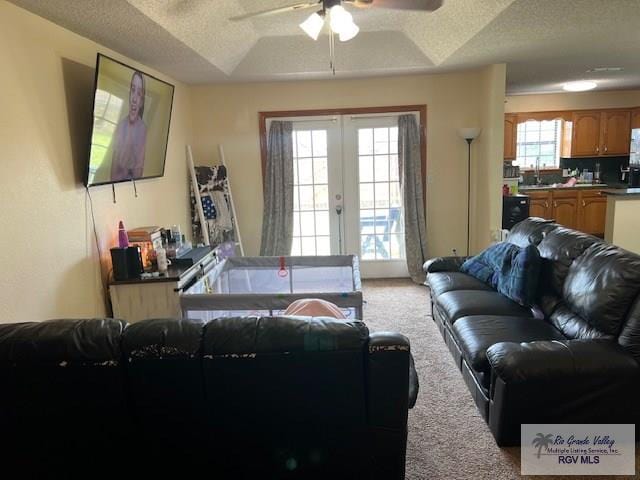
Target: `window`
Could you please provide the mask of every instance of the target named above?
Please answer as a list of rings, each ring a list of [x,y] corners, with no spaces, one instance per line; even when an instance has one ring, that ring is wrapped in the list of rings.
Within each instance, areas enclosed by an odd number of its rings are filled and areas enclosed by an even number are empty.
[[[327,130],[301,130],[293,131],[294,183],[293,195],[294,199],[294,217],[293,238],[291,255],[327,255],[331,254],[330,233],[327,147]]]
[[[545,120],[539,121],[533,120],[529,120],[524,123],[519,123],[517,127],[517,145],[516,160],[512,163],[519,166],[523,169],[535,169],[538,161],[538,168],[542,169],[549,168],[559,168],[562,123],[560,119],[554,120]]]
[[[360,212],[360,252],[363,260],[385,260],[405,258],[403,211],[400,190],[398,158],[398,127],[358,128],[358,160]]]

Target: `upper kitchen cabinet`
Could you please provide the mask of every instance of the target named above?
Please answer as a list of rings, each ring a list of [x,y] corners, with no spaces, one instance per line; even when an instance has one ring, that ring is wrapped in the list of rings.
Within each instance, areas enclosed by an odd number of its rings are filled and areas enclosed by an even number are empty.
[[[628,155],[630,151],[631,111],[627,110],[612,110],[602,112],[602,139],[600,151],[600,155]]]
[[[582,111],[580,112],[573,112],[572,118],[571,156],[580,156],[589,157],[598,156],[600,153],[601,111]]]
[[[577,111],[572,114],[571,157],[617,156],[629,154],[631,119],[631,110],[595,110],[593,111]]]
[[[631,129],[635,129],[640,128],[640,108],[636,108],[631,111]]]
[[[517,115],[513,114],[505,114],[504,119],[504,160],[514,160],[516,157],[516,153],[517,145],[516,141],[517,135]]]

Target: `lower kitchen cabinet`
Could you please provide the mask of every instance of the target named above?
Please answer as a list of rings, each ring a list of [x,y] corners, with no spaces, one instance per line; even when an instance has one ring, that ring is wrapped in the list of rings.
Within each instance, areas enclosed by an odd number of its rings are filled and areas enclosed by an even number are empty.
[[[579,190],[543,190],[529,191],[524,193],[530,197],[530,216],[554,220],[561,225],[595,235],[603,235],[605,228],[606,206],[606,197],[602,195],[600,190],[593,189]]]
[[[548,219],[552,219],[552,213],[550,193],[549,191],[536,191],[532,192],[525,192],[530,198],[530,216],[534,217],[538,217]]]
[[[594,190],[580,192],[580,199],[578,225],[578,229],[586,233],[597,235],[604,235],[606,214],[607,201],[606,196],[602,195],[599,190],[593,191]]]
[[[552,201],[552,218],[558,223],[569,228],[578,229],[578,218],[579,214],[578,209],[580,192],[570,191],[551,191]]]

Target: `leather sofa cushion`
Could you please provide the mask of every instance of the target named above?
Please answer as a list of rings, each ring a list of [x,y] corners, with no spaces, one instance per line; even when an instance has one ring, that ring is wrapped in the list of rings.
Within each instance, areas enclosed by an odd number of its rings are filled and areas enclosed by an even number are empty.
[[[362,351],[370,333],[362,321],[347,321],[322,317],[231,317],[214,319],[205,326],[203,354],[207,357],[291,352],[330,351],[346,350],[351,351]]]
[[[618,336],[634,302],[640,293],[640,256],[628,252],[612,245],[602,243],[593,246],[577,259],[570,268],[565,282],[563,295],[568,307],[587,322],[590,326],[606,335]]]
[[[111,319],[61,319],[39,322],[31,322],[19,324],[10,324],[0,325],[0,360],[13,363],[28,362],[66,363],[95,364],[106,362],[120,363],[121,357],[120,343],[121,335],[125,328],[127,322]]]
[[[564,336],[555,328],[544,320],[523,317],[503,316],[469,316],[458,319],[453,326],[453,330],[464,357],[473,370],[487,374],[491,371],[486,352],[489,347],[500,342],[527,342],[539,340],[565,340]],[[488,379],[490,375],[484,375],[483,378]]]
[[[122,340],[122,347],[124,355],[128,358],[141,359],[185,358],[195,358],[200,352],[204,326],[204,322],[191,319],[148,319],[131,325],[125,330]]]
[[[510,231],[506,241],[523,248],[531,244],[537,246],[548,232],[558,227],[552,220],[547,220],[535,217],[530,217],[516,224]]]
[[[573,230],[562,227],[557,228],[548,232],[538,246],[538,250],[541,258],[540,285],[541,293],[550,293],[558,295],[562,295],[564,282],[573,261],[592,245],[601,241],[595,237]]]
[[[619,344],[625,347],[640,363],[640,295],[636,300],[628,316],[627,322],[623,327],[618,339]]]
[[[591,325],[584,319],[569,309],[564,301],[559,303],[549,317],[549,321],[569,339],[593,339],[602,338],[611,340],[615,336],[606,334]]]
[[[427,282],[430,288],[432,297],[436,297],[448,291],[463,290],[477,290],[494,291],[490,286],[471,276],[461,272],[436,272],[427,274]]]
[[[447,320],[452,324],[461,317],[473,315],[500,315],[513,316],[532,317],[531,310],[523,307],[496,291],[464,290],[445,292],[436,299],[436,306]]]

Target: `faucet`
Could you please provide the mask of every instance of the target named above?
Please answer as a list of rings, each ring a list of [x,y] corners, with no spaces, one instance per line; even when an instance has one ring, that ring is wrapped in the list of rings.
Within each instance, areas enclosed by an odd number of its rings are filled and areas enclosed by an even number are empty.
[[[538,186],[542,183],[540,177],[540,157],[538,156],[536,157],[535,168],[535,175],[536,185]]]

